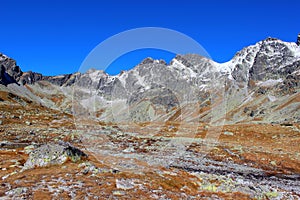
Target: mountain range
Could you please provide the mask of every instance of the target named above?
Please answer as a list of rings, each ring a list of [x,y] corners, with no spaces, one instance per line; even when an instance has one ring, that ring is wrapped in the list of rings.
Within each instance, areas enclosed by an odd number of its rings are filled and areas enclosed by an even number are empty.
[[[240,51],[229,61],[225,63],[217,63],[209,59],[196,54],[178,55],[168,64],[164,61],[147,58],[131,70],[122,72],[118,75],[112,76],[101,70],[91,69],[84,73],[77,73],[55,76],[47,76],[34,72],[23,72],[14,60],[0,53],[0,90],[13,94],[29,102],[74,115],[76,119],[89,118],[101,121],[131,121],[135,122],[162,121],[208,122],[242,123],[248,122],[261,123],[299,123],[299,110],[300,50],[299,43],[286,42],[273,38],[268,38],[253,45],[246,47]]]

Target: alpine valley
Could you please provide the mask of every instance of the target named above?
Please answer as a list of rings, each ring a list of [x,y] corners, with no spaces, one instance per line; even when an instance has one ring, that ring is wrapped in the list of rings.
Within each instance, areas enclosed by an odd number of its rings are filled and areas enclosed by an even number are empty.
[[[23,72],[14,59],[0,53],[0,184],[0,199],[82,199],[86,198],[91,199],[300,199],[300,78],[300,42],[286,42],[273,38],[267,38],[238,52],[231,60],[225,63],[218,63],[196,54],[178,55],[169,62],[147,58],[131,70],[112,76],[100,70],[91,69],[83,73],[77,73],[55,76],[47,76],[34,72]]]

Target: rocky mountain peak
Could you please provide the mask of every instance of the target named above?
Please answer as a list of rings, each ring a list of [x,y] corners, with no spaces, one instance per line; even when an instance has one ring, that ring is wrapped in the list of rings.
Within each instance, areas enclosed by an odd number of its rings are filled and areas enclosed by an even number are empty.
[[[45,76],[31,71],[23,73],[14,60],[2,54],[0,56],[2,84],[7,84],[15,82],[23,84],[33,84],[38,81],[46,81],[59,86],[69,86],[75,83],[76,77],[80,78],[77,85],[84,87],[91,86],[98,89],[103,88],[107,91],[107,87],[116,87],[113,85],[121,85],[126,88],[130,87],[130,91],[134,88],[144,87],[149,88],[153,81],[165,84],[166,78],[161,79],[159,76],[172,77],[176,77],[180,79],[192,81],[196,85],[200,86],[204,80],[209,80],[212,76],[217,77],[220,75],[225,75],[239,82],[247,83],[251,79],[258,81],[271,78],[278,78],[279,70],[285,76],[286,66],[297,66],[292,64],[300,59],[300,50],[299,46],[292,42],[284,42],[276,38],[268,37],[266,39],[247,47],[236,53],[232,60],[226,63],[218,64],[208,58],[195,54],[178,55],[168,64],[163,60],[156,60],[149,57],[145,59],[133,69],[122,73],[116,76],[111,76],[101,70],[91,69],[82,74],[69,74],[57,76]],[[291,71],[289,67],[287,71]]]
[[[297,39],[297,45],[300,46],[300,34],[299,32]]]
[[[5,55],[0,53],[0,65],[3,66],[8,74],[15,79],[18,80],[20,76],[21,76],[23,72],[21,71],[20,67],[16,65],[16,61],[11,58],[10,58]]]
[[[196,54],[187,54],[183,55],[176,55],[176,57],[171,61],[171,65],[174,61],[174,59],[178,61],[187,67],[191,67],[199,64],[203,62],[207,62],[209,59],[200,55]]]
[[[261,42],[267,42],[280,41],[278,38],[270,37],[271,36],[268,37]]]
[[[148,57],[144,59],[139,65],[154,64],[161,64],[166,65],[167,64],[165,60],[161,59],[160,60],[156,60],[150,57]]]
[[[154,63],[154,59],[150,57],[148,57],[144,59],[140,64],[150,64]]]
[[[252,67],[250,71],[251,77],[254,80],[264,80],[272,78],[273,79],[277,79],[281,76],[285,76],[291,71],[290,67],[293,66],[295,67],[294,63],[298,61],[300,57],[300,48],[295,43],[291,42],[284,42],[280,40],[276,39],[267,39],[263,41],[262,40],[259,50],[256,55]]]
[[[23,73],[20,68],[20,67],[16,65],[16,61],[10,58],[5,55],[0,53],[0,83],[1,83],[5,85],[18,82],[20,78]]]
[[[227,63],[221,64],[223,66],[228,68],[232,72],[230,72],[234,79],[240,82],[247,84],[249,80],[257,81],[261,81],[269,79],[278,79],[281,77],[285,76],[296,69],[293,69],[298,65],[292,64],[300,60],[300,48],[293,42],[285,42],[275,38],[269,37],[253,45],[246,47],[240,51],[236,53],[233,59]],[[295,67],[292,69],[291,66]]]

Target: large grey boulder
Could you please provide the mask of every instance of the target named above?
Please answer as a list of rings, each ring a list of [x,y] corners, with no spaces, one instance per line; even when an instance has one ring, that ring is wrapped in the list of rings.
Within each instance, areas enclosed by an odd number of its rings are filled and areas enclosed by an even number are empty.
[[[30,154],[22,170],[32,169],[38,167],[46,167],[54,165],[61,165],[70,160],[73,162],[76,162],[82,159],[87,157],[88,156],[84,152],[77,148],[67,143],[63,143],[59,144],[46,144],[39,147],[33,150]]]

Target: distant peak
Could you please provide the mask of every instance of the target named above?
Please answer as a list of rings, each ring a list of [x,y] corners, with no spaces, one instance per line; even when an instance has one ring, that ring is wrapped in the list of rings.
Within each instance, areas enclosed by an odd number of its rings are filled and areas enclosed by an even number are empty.
[[[203,56],[196,54],[186,54],[184,55],[176,55],[176,56],[173,60],[175,59],[176,60],[180,62],[186,66],[189,67],[193,65],[197,65],[198,64],[204,60],[209,60],[209,59]],[[172,60],[171,63],[172,65]]]
[[[149,64],[154,63],[154,59],[150,57],[148,57],[144,59],[140,64]]]
[[[187,60],[201,59],[205,58],[205,57],[198,54],[186,54],[182,55],[178,54],[179,55],[176,55],[175,59],[180,60],[184,59]]]
[[[85,72],[89,74],[94,72],[97,71],[95,68],[90,68]]]
[[[278,43],[287,43],[277,38],[271,37],[267,37],[267,38],[257,43],[259,45],[268,45]]]
[[[262,40],[268,42],[271,41],[281,41],[277,38],[275,38],[268,36],[270,37],[268,37],[264,40]]]
[[[100,70],[95,68],[91,68],[89,69],[84,73],[88,74],[101,73],[106,73],[102,70]]]
[[[150,57],[148,57],[144,59],[140,64],[140,65],[149,64],[153,64],[154,63],[166,65],[166,61],[162,59],[158,60],[156,60]]]
[[[299,46],[300,46],[300,32],[298,35],[296,44]]]

